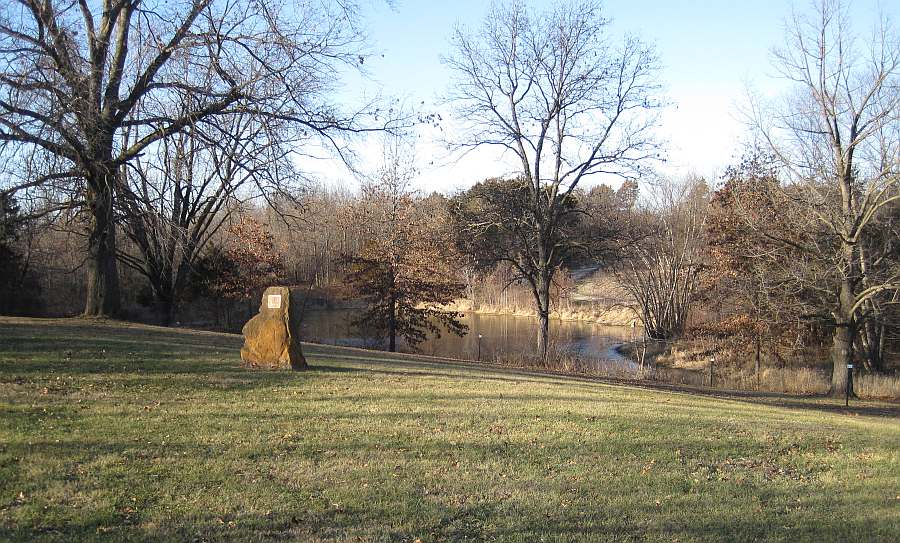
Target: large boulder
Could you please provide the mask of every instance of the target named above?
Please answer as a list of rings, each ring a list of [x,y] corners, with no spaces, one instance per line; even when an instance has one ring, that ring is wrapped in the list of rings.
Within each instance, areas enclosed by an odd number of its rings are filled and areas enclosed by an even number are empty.
[[[287,287],[268,287],[264,293],[258,314],[245,324],[242,330],[245,341],[240,353],[243,361],[252,367],[258,367],[300,370],[308,368],[301,350],[300,337],[298,332],[300,323],[300,307],[292,303],[292,290]],[[300,296],[296,298],[299,303]]]

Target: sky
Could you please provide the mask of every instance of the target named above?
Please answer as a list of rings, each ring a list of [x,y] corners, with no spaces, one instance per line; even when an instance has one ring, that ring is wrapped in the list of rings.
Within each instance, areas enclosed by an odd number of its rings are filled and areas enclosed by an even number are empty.
[[[767,0],[702,1],[606,0],[603,4],[605,16],[611,19],[610,31],[618,37],[629,33],[655,45],[663,67],[658,76],[670,105],[661,116],[658,136],[666,142],[666,161],[659,170],[675,177],[694,173],[714,179],[741,154],[741,143],[748,133],[739,111],[747,102],[747,90],[773,97],[785,92],[787,84],[777,77],[771,63],[771,49],[783,43],[784,22],[794,10],[807,10],[811,3]],[[453,108],[442,101],[450,89],[451,74],[440,59],[450,51],[449,40],[455,24],[477,29],[488,10],[490,2],[470,0],[437,1],[425,0],[398,0],[369,4],[365,19],[368,26],[369,47],[375,54],[366,63],[368,78],[352,80],[344,91],[348,97],[379,94],[395,97],[441,115],[444,120],[440,130],[421,129],[415,149],[420,172],[415,186],[420,190],[449,193],[469,186],[489,176],[513,173],[516,164],[493,149],[483,149],[460,158],[448,155],[438,141],[441,133],[454,132]],[[853,21],[861,29],[870,29],[878,13],[883,12],[895,20],[900,19],[900,2],[883,4],[869,0],[857,0],[851,5]],[[363,144],[360,152],[365,162],[377,163],[377,143]],[[348,174],[335,165],[322,168],[321,175],[333,179],[347,179]],[[551,2],[533,1],[538,8]]]

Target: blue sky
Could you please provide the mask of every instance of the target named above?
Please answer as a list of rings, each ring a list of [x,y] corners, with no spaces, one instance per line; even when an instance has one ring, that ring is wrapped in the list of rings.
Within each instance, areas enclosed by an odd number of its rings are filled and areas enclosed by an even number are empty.
[[[667,162],[662,169],[675,176],[694,172],[711,178],[719,174],[740,151],[740,141],[746,132],[737,107],[744,102],[748,84],[763,94],[776,95],[784,90],[784,83],[774,77],[769,51],[782,43],[784,23],[794,7],[802,12],[810,7],[810,2],[764,1],[685,1],[607,0],[603,5],[614,35],[634,34],[656,45],[663,67],[659,77],[673,106],[663,114],[659,133],[668,143]],[[489,2],[469,0],[447,1],[395,0],[392,7],[380,1],[369,5],[366,17],[371,49],[377,54],[367,62],[370,81],[353,81],[346,92],[395,96],[440,113],[450,121],[443,128],[452,131],[452,111],[439,100],[449,89],[450,75],[439,59],[449,51],[449,38],[455,24],[478,27],[489,7]],[[437,133],[422,130],[417,151],[421,172],[418,188],[448,192],[468,186],[488,176],[509,173],[514,165],[489,149],[452,161],[433,140]],[[862,31],[870,28],[880,10],[895,19],[900,18],[900,3],[884,5],[870,0],[858,0],[851,5],[854,22]],[[376,151],[363,151],[364,156],[377,156]],[[534,1],[535,6],[550,4]]]

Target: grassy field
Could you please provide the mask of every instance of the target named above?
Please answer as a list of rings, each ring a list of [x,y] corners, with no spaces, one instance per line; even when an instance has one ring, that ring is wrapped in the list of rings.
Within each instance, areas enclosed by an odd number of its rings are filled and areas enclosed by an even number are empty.
[[[834,400],[702,395],[385,356],[325,347],[307,349],[312,369],[305,373],[251,371],[239,367],[239,337],[86,321],[0,319],[0,541],[423,541],[897,541],[900,537],[900,421],[896,405],[860,404],[848,412]]]

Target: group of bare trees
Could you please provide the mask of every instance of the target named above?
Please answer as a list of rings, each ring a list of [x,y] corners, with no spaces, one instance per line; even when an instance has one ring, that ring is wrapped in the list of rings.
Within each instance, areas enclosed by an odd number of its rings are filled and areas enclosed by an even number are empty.
[[[160,142],[151,153],[135,159],[131,167],[122,169],[118,203],[125,219],[122,229],[136,251],[117,250],[119,260],[146,277],[165,322],[171,322],[176,302],[192,270],[211,241],[249,195],[296,185],[285,150],[263,134],[268,126],[252,115],[236,114],[220,120],[221,124],[201,132],[188,129]]]
[[[703,179],[691,178],[681,182],[663,181],[654,184],[645,202],[634,214],[629,224],[633,239],[622,248],[621,260],[613,271],[635,302],[646,334],[651,339],[666,340],[678,337],[686,328],[690,311],[699,297],[700,279],[704,264],[707,227],[708,187]]]
[[[13,0],[0,7],[0,149],[6,163],[4,192],[14,191],[32,203],[36,211],[79,210],[86,224],[86,315],[117,315],[120,311],[117,226],[121,220],[140,250],[138,257],[124,260],[147,276],[157,296],[165,302],[178,287],[185,266],[220,222],[221,213],[236,196],[290,194],[296,187],[287,156],[311,141],[346,151],[341,139],[345,134],[379,128],[365,109],[345,112],[330,101],[341,68],[362,63],[362,39],[355,6],[345,3],[309,2],[284,4],[266,1],[220,2],[213,0],[156,1],[152,0]]]
[[[749,290],[742,302],[755,312],[758,329],[764,319],[783,320],[784,315],[831,332],[832,389],[840,394],[846,386],[845,366],[855,361],[855,350],[863,349],[868,368],[882,368],[886,336],[897,324],[893,318],[900,290],[896,218],[900,194],[900,50],[896,30],[883,18],[867,40],[857,39],[846,8],[840,1],[822,0],[809,15],[795,15],[787,26],[785,46],[775,51],[775,65],[793,89],[783,102],[770,106],[754,100],[749,117],[765,156],[773,158],[766,173],[748,184],[734,178],[713,198],[742,210],[718,215],[717,220],[735,219],[754,235],[731,237],[746,264],[728,270],[746,278],[729,282]],[[506,195],[488,185],[476,188],[481,204],[469,211],[470,240],[491,238],[514,253],[486,255],[510,263],[531,286],[542,327],[541,352],[545,354],[550,285],[569,248],[567,225],[580,211],[573,195],[581,179],[595,173],[632,174],[654,157],[656,147],[650,133],[658,100],[652,50],[631,39],[613,54],[597,5],[586,2],[537,13],[517,3],[493,10],[478,33],[457,32],[449,64],[458,76],[456,102],[471,127],[463,146],[497,145],[521,161],[520,176]],[[704,269],[710,269],[708,242],[711,230],[723,241],[721,225],[706,224],[710,198],[702,184],[693,183],[677,195],[669,184],[643,203],[644,217],[631,221],[632,240],[624,246],[620,277],[637,302],[643,323],[652,337],[671,338],[684,330],[691,305],[699,298]]]

